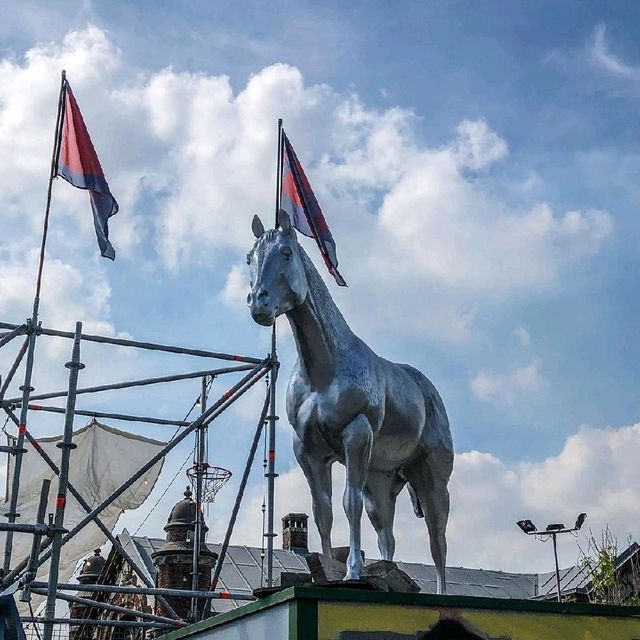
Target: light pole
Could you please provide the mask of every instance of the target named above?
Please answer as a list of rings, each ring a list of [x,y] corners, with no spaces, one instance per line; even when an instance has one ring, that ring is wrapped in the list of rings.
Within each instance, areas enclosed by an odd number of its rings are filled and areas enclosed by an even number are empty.
[[[537,530],[536,526],[529,519],[521,520],[517,522],[518,527],[527,535],[541,535],[550,536],[553,542],[553,546],[555,563],[555,569],[557,593],[557,601],[561,601],[560,577],[557,550],[557,535],[565,533],[571,533],[580,530],[587,516],[587,513],[581,513],[577,518],[573,528],[566,528],[564,524],[548,524],[545,530]]]

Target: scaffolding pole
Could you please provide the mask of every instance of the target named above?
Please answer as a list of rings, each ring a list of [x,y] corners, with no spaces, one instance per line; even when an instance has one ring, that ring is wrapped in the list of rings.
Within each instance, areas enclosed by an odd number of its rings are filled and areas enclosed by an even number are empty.
[[[79,618],[55,618],[25,617],[20,620],[26,624],[41,624],[74,625],[83,626],[89,624],[93,626],[118,627],[133,627],[153,629],[175,629],[175,625],[166,623],[141,622],[125,620],[90,620]]]
[[[3,335],[0,339],[0,348],[6,345],[12,340],[17,337],[24,334],[27,330],[27,325],[23,324]]]
[[[92,584],[58,583],[58,591],[81,591],[91,593],[106,593],[161,596],[176,597],[196,597],[200,599],[207,599],[211,600],[215,599],[253,601],[256,599],[253,595],[245,592],[230,592],[196,591],[177,589],[154,587],[144,588],[146,587],[98,584]],[[48,586],[46,582],[32,582],[33,588],[44,589]]]
[[[176,346],[132,340],[83,333],[81,337],[83,341],[156,351],[201,357],[248,363],[249,364],[259,364],[261,359],[247,356],[202,350]],[[73,339],[74,333],[40,327],[37,332],[41,335]],[[0,328],[7,329],[15,329],[20,325],[0,322]]]
[[[73,414],[94,418],[107,418],[129,422],[138,422],[165,426],[184,427],[189,426],[190,422],[184,421],[174,420],[143,416],[86,410],[75,409]],[[32,411],[39,411],[47,413],[51,413],[66,414],[66,409],[61,407],[57,407],[29,404],[28,409]],[[3,408],[7,407],[7,403],[0,403]]]
[[[38,296],[34,302],[33,318],[27,324],[29,341],[28,341],[24,381],[22,389],[22,405],[20,415],[14,460],[12,472],[9,510],[5,515],[10,523],[14,523],[19,516],[16,510],[19,495],[20,479],[24,449],[24,434],[27,427],[28,407],[30,394],[33,389],[31,385],[33,371],[36,341],[36,334],[35,327],[37,320]],[[3,573],[5,576],[10,569],[13,543],[13,531],[8,531],[6,535],[3,568]]]
[[[127,481],[96,507],[62,538],[62,544],[66,543],[133,484],[163,458],[170,451],[192,433],[201,424],[208,423],[214,419],[230,406],[239,396],[243,394],[257,382],[264,377],[269,370],[269,359],[265,359],[246,376],[229,390],[203,414],[195,420],[178,435],[169,442],[159,453],[154,456]],[[50,550],[41,557],[38,562],[39,566],[48,560],[51,554]],[[10,579],[14,579],[16,574],[14,570],[4,579],[10,584]]]
[[[62,540],[62,533],[67,495],[71,450],[77,446],[73,443],[73,433],[74,413],[79,372],[84,366],[80,361],[80,348],[82,323],[77,321],[71,359],[65,366],[69,369],[69,380],[63,439],[59,446],[62,450],[58,483],[58,489],[54,522],[55,528],[52,545],[45,614],[47,618],[55,618],[55,606]],[[53,624],[47,623],[44,628],[44,640],[53,640]]]
[[[23,359],[28,347],[30,340],[29,336],[26,337],[10,369],[0,387],[0,403],[3,399],[7,390],[13,379]]]
[[[78,604],[138,617],[143,620],[168,624],[178,627],[185,626],[183,622],[169,618],[139,611],[120,606],[72,595],[54,592],[54,601],[57,599],[76,604]],[[48,589],[33,588],[32,592],[38,595],[47,595]],[[76,585],[79,591],[83,591],[83,585]],[[46,632],[47,625],[45,625],[45,638]],[[88,622],[90,625],[91,621],[89,618]]]
[[[226,367],[201,371],[189,372],[153,378],[147,378],[83,388],[79,388],[75,394],[78,395],[143,386],[165,383],[209,376],[215,376],[223,374],[247,371],[252,369],[254,365],[247,364],[230,367]],[[31,395],[30,399],[31,401],[52,399],[67,396],[67,390],[61,390],[59,391]],[[4,404],[14,404],[18,405],[21,401],[21,398],[10,398],[3,400]]]
[[[154,587],[153,583],[138,564],[134,560],[108,528],[102,521],[99,516],[95,516],[94,522],[106,537],[147,587]],[[24,435],[54,473],[59,476],[60,470],[54,462],[42,448],[28,430]],[[40,539],[38,539],[37,549],[35,542],[32,549],[32,553],[24,580],[27,590],[29,587],[28,583],[35,578],[36,572],[35,568],[38,554],[43,550],[40,546]],[[82,496],[75,488],[73,484],[69,480],[68,485],[69,491],[87,513],[91,512],[91,507]],[[169,614],[173,618],[178,619],[179,617],[171,605],[160,595],[159,599]],[[36,549],[34,557],[34,549]],[[30,571],[30,567],[34,567]]]
[[[216,589],[233,531],[248,479],[263,430],[270,402],[271,395],[269,386],[266,394],[265,399],[247,459],[243,473],[225,535],[215,567],[214,573],[211,584],[211,589]],[[206,601],[202,617],[205,618],[210,614],[210,602]]]
[[[275,493],[275,479],[278,475],[275,470],[276,448],[276,422],[279,418],[276,414],[276,387],[278,367],[276,347],[276,328],[274,324],[272,332],[270,396],[270,406],[268,420],[268,466],[266,475],[267,481],[267,530],[264,535],[267,539],[267,587],[273,587],[273,551],[275,534],[274,527]]]
[[[32,547],[27,566],[26,575],[27,581],[32,581],[36,576],[38,554],[39,554],[42,536],[37,533],[33,535]],[[51,481],[48,479],[43,479],[41,486],[41,490],[36,520],[36,524],[44,524],[45,520]],[[21,596],[21,601],[30,601],[29,588],[28,583]]]
[[[196,483],[195,491],[196,499],[192,561],[192,576],[191,587],[192,591],[199,591],[199,570],[200,554],[202,542],[203,526],[202,499],[203,477],[205,466],[205,448],[206,426],[202,424],[196,429],[196,450],[195,461]],[[201,383],[200,405],[201,415],[205,413],[206,409],[207,395],[207,377],[203,376]],[[198,620],[198,601],[196,597],[192,597],[190,616],[192,623]]]

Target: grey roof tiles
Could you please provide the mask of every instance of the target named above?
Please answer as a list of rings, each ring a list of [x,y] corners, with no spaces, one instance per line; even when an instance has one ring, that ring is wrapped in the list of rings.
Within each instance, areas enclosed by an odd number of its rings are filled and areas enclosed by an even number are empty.
[[[459,567],[447,567],[448,593],[454,595],[506,598],[529,598],[549,596],[555,593],[555,574],[514,573]],[[219,580],[218,590],[251,594],[254,589],[266,585],[266,568],[263,564],[262,551],[258,548],[232,544],[228,549]],[[153,580],[155,571],[150,555],[164,544],[164,540],[144,537],[130,537],[126,530],[119,538],[129,552],[135,551],[134,557],[143,565]],[[436,593],[436,575],[434,566],[399,561],[398,566],[417,582],[422,593]],[[309,572],[305,558],[292,551],[274,550],[274,577],[277,581],[281,572]],[[579,566],[561,571],[561,585],[563,589],[573,589],[584,585],[588,580]],[[243,601],[227,600],[215,600],[212,605],[215,611],[222,612],[241,605]],[[220,553],[221,544],[207,544],[208,548],[215,553]]]

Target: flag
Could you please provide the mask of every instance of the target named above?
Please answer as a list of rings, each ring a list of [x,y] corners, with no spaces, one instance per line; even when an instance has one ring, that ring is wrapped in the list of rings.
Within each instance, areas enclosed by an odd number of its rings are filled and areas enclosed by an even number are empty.
[[[315,239],[322,256],[327,267],[339,286],[348,286],[337,269],[338,263],[336,252],[336,246],[323,214],[307,178],[294,150],[283,130],[283,155],[281,203],[281,208],[289,214],[293,222],[294,227],[302,234]]]
[[[119,211],[119,206],[111,192],[75,98],[69,84],[64,80],[64,99],[63,118],[56,167],[56,174],[62,177],[75,187],[88,190],[90,198],[98,244],[103,257],[115,260],[115,250],[109,241],[108,220]]]

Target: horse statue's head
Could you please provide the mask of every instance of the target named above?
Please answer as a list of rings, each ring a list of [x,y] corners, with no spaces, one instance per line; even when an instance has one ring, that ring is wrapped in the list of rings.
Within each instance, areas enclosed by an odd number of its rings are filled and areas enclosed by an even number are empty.
[[[302,255],[291,221],[287,213],[281,210],[279,214],[280,228],[266,231],[258,216],[253,216],[252,229],[257,241],[247,256],[247,261],[250,271],[250,290],[247,299],[253,319],[259,324],[267,326],[274,324],[276,317],[302,304],[308,294],[308,287]]]

